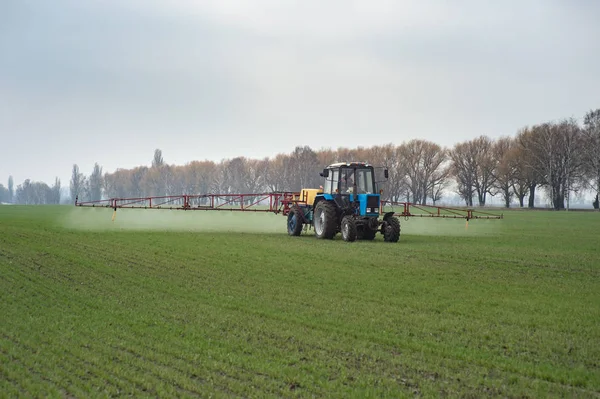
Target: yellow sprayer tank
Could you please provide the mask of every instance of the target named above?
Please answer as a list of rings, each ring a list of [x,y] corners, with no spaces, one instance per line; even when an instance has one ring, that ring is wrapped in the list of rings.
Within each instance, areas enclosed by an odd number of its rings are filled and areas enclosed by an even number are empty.
[[[306,188],[301,190],[299,200],[306,203],[308,205],[313,205],[315,198],[317,194],[322,194],[322,189],[318,189]]]

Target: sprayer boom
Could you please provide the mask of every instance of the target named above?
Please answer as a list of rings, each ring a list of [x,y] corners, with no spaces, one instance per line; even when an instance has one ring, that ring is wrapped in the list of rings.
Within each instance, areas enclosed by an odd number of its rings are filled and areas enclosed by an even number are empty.
[[[126,208],[182,210],[188,211],[230,211],[263,212],[288,215],[293,206],[306,205],[306,199],[298,192],[274,192],[272,193],[244,194],[213,194],[141,197],[127,198],[115,198],[93,201],[87,201],[81,202],[76,199],[75,205],[81,207],[95,207],[110,208],[114,210]],[[407,218],[414,217],[477,219],[502,219],[503,215],[494,214],[479,210],[415,204],[407,202],[395,202],[381,200],[381,212],[393,212],[394,216]]]

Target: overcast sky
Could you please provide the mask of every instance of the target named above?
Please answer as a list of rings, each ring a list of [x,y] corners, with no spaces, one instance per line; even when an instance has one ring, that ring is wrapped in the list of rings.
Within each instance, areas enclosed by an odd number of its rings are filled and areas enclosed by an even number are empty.
[[[96,161],[107,171],[150,164],[155,147],[162,149],[166,163],[183,164],[195,160],[218,160],[242,155],[256,158],[291,152],[296,145],[310,145],[313,149],[377,145],[421,138],[449,146],[483,134],[493,137],[512,135],[522,126],[565,117],[582,117],[588,110],[600,107],[600,2],[595,0],[449,1],[214,0],[101,0],[1,0],[0,5],[0,181],[4,186],[11,173],[17,185],[27,178],[52,183],[57,175],[67,187],[74,162],[88,175]]]

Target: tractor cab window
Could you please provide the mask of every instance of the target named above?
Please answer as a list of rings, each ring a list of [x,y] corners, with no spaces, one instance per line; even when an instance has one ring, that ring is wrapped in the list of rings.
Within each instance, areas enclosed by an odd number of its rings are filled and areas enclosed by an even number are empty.
[[[339,170],[337,169],[333,169],[329,171],[329,175],[325,180],[323,188],[323,192],[329,194],[335,194],[338,186]]]
[[[373,178],[373,174],[371,169],[360,169],[356,170],[357,178],[358,193],[371,194],[375,193]]]
[[[370,194],[375,192],[373,182],[373,176],[372,169],[364,168],[341,168],[340,183],[340,193],[354,193],[354,185],[356,181],[357,194]]]
[[[329,176],[325,178],[325,180],[323,188],[323,192],[329,194],[333,193],[332,192],[332,179],[331,172]]]

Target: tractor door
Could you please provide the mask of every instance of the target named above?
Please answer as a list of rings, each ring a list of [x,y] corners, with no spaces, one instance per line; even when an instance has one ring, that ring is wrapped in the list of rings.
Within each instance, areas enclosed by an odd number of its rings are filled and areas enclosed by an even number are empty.
[[[323,193],[326,194],[332,194],[332,195],[336,194],[339,187],[339,169],[335,168],[337,169],[331,169],[329,172],[329,176],[325,179],[325,183],[323,189]]]

